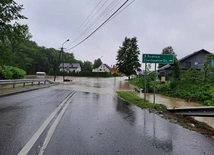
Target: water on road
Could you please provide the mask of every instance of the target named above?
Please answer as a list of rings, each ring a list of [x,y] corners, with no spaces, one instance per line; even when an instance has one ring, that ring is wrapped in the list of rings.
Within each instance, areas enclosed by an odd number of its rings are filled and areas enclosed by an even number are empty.
[[[119,90],[126,91],[132,91],[134,90],[134,86],[133,86],[126,81],[127,77],[107,78],[95,78],[75,77],[69,77],[67,78],[73,80],[70,82],[64,82],[63,88],[64,87],[65,88],[72,89],[70,88],[80,91],[84,91],[98,93],[105,93],[103,94],[109,93],[113,93],[116,91],[121,91]],[[193,102],[188,102],[182,99],[174,98],[156,94],[156,100],[155,98],[156,103],[164,104],[165,105],[169,108],[173,108],[173,107],[177,108],[182,107],[197,107],[202,106],[201,104]],[[204,122],[208,124],[212,127],[214,128],[214,118],[212,117],[194,117],[196,120]],[[147,97],[146,97],[149,101],[153,103],[153,94],[147,94]],[[60,82],[62,81],[62,77],[57,77],[57,81]],[[142,98],[144,98],[144,94],[142,93],[137,94]],[[51,80],[54,77],[50,77]]]
[[[76,78],[72,77],[72,81],[60,84],[52,87],[4,97],[0,98],[0,154],[17,154],[25,147],[29,150],[29,154],[37,154],[41,152],[48,155],[68,154],[101,155],[124,154],[139,155],[143,154],[154,155],[177,155],[184,154],[193,155],[214,154],[214,140],[197,133],[184,128],[176,124],[171,123],[157,115],[141,109],[133,105],[127,103],[121,100],[116,96],[115,91],[120,90],[128,91],[133,90],[132,86],[122,78],[90,78]],[[38,133],[50,116],[52,116],[43,132]],[[64,103],[65,99],[74,90],[78,90],[71,98]],[[62,104],[62,110],[59,111],[52,115],[54,111],[60,107]],[[31,139],[36,140],[32,147],[26,144],[31,144]],[[42,152],[40,148],[45,148]],[[59,76],[56,80],[60,80]]]

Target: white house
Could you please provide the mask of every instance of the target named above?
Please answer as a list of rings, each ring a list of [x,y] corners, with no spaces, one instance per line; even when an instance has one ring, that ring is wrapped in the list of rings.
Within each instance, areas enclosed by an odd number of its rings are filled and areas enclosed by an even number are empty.
[[[112,72],[112,68],[110,67],[106,64],[103,64],[101,65],[97,68],[93,69],[92,72]]]
[[[63,63],[65,64],[61,63],[59,67],[60,71],[63,71],[63,67],[64,67],[64,71],[68,73],[71,72],[80,72],[81,71],[81,67],[80,64],[76,63]]]

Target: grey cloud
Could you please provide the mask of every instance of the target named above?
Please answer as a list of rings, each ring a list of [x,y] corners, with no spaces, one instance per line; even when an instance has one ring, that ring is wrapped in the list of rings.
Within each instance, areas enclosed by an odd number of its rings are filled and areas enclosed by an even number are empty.
[[[212,6],[214,6],[214,1],[208,0],[207,1],[201,0],[182,0],[178,1],[166,0],[136,0],[132,5],[125,10],[114,19],[94,34],[93,36],[83,43],[69,52],[73,52],[76,57],[83,60],[88,60],[92,61],[98,57],[103,56],[102,60],[110,65],[115,61],[116,52],[121,45],[125,36],[130,37],[137,36],[141,53],[161,53],[162,49],[167,46],[172,46],[177,54],[179,58],[198,50],[204,48],[212,52],[214,48],[214,33],[213,29],[214,25],[213,17],[214,13]],[[34,40],[40,45],[50,47],[59,48],[64,41],[69,38],[100,0],[62,0],[58,1],[48,0],[39,0],[35,1],[23,0],[16,0],[20,4],[24,4],[25,10],[23,13],[30,19],[25,22],[29,25]],[[70,47],[73,42],[65,44],[66,47]]]

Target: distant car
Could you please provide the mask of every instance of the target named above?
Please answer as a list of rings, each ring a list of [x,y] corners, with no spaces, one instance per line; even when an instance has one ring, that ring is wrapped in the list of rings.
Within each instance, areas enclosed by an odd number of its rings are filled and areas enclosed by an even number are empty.
[[[36,72],[36,77],[39,78],[45,78],[46,74],[45,72]]]

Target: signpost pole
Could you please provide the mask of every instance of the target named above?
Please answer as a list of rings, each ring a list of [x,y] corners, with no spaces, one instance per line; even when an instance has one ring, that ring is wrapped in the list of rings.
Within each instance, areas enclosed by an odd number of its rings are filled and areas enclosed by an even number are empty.
[[[147,67],[147,63],[145,63],[145,67],[144,76],[144,101],[146,101],[146,80],[147,72],[146,71]]]
[[[155,64],[155,68],[154,81],[154,97],[153,102],[155,105],[155,97],[156,85],[156,62]]]

